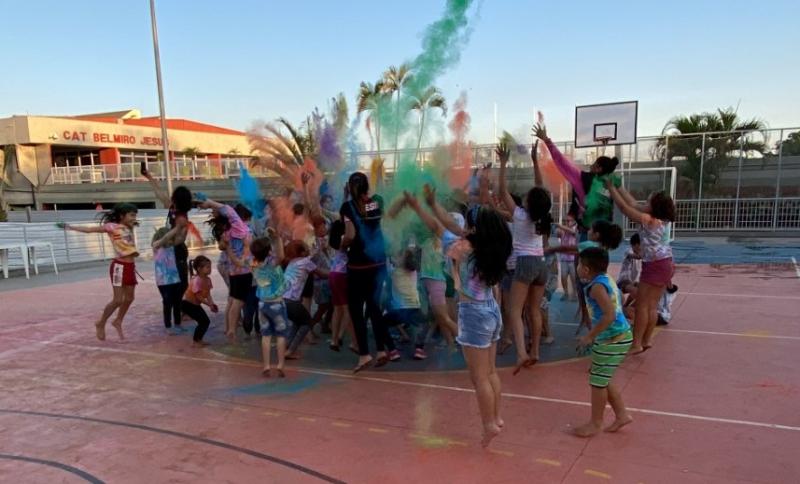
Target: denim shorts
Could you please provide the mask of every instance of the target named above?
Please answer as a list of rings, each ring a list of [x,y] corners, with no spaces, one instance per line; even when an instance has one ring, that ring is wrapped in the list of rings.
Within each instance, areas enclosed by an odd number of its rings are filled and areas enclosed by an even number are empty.
[[[503,326],[499,307],[494,299],[491,298],[485,301],[462,301],[458,303],[458,335],[456,340],[460,345],[484,349],[489,347],[500,338]]]
[[[548,270],[544,256],[533,256],[527,255],[517,257],[516,266],[514,274],[514,281],[521,282],[530,285],[535,285],[540,286],[545,284],[547,280]]]
[[[261,332],[262,336],[273,336],[286,338],[291,327],[291,323],[288,318],[286,304],[282,301],[262,302],[260,311],[262,315],[261,324]]]

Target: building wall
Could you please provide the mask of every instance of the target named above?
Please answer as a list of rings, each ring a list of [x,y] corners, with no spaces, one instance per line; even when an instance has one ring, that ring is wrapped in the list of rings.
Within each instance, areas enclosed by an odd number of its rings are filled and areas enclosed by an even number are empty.
[[[117,148],[123,150],[139,150],[158,151],[162,149],[160,128],[107,122],[101,122],[72,118],[64,118],[29,116],[25,117],[18,116],[11,118],[7,118],[0,121],[0,144],[12,144],[15,137],[17,144],[40,144],[74,146],[97,148]],[[245,135],[240,135],[171,129],[168,131],[170,151],[179,152],[189,148],[198,148],[200,152],[224,154],[234,150],[245,155],[251,151]]]
[[[38,186],[46,183],[50,174],[52,162],[50,149],[50,145],[39,145],[35,146],[27,145],[17,145],[16,148],[19,172],[26,178],[31,185]]]

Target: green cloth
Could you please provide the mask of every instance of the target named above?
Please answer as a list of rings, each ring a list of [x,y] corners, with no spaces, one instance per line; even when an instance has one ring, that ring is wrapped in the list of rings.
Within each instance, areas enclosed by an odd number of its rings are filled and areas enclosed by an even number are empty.
[[[595,220],[603,220],[612,221],[613,217],[613,201],[608,190],[605,188],[605,180],[610,177],[614,186],[621,187],[621,181],[620,177],[614,174],[596,176],[593,178],[588,192],[585,199],[585,209],[580,223],[586,228],[590,228]]]

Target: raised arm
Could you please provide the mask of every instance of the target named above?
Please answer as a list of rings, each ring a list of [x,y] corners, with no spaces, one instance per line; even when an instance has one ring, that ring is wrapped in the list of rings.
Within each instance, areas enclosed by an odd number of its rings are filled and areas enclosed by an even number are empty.
[[[532,147],[531,152],[531,158],[533,166],[534,176],[534,185],[537,187],[543,187],[544,185],[543,179],[540,167],[538,163],[538,151],[539,141],[538,138]]]
[[[507,188],[506,169],[510,155],[510,151],[505,143],[499,143],[496,149],[496,153],[498,157],[500,166],[499,173],[499,189],[501,200],[506,207],[513,215],[516,205]]]
[[[278,264],[282,263],[284,257],[284,249],[282,240],[274,229],[270,227],[267,230],[267,234],[270,238],[276,260],[278,261]]]
[[[540,140],[544,141],[558,170],[572,186],[578,196],[579,201],[584,202],[585,194],[581,180],[581,171],[565,157],[563,155],[547,135],[546,129],[541,123],[536,123],[533,129],[533,134]]]
[[[94,226],[88,227],[76,226],[61,222],[56,224],[60,228],[67,230],[74,231],[84,233],[105,233],[106,231],[103,226]]]
[[[151,186],[155,195],[162,203],[165,208],[169,208],[172,203],[170,198],[168,194],[162,189],[160,185],[153,177],[151,173],[147,170],[146,163],[142,161],[141,168],[141,174],[147,179]]]
[[[423,188],[426,203],[428,204],[437,220],[442,224],[445,229],[460,237],[464,236],[464,231],[453,218],[450,214],[445,211],[436,201],[436,190],[426,183]]]
[[[389,207],[387,211],[387,216],[393,219],[397,217],[402,210],[406,205],[406,199],[404,196],[400,196],[395,199]]]
[[[634,205],[630,205],[625,198],[614,185],[608,177],[604,182],[615,204],[619,207],[623,214],[633,221],[641,224],[645,224],[645,218],[649,217],[647,214],[641,211]]]
[[[437,237],[441,237],[444,231],[442,224],[434,216],[422,209],[416,197],[408,192],[404,191],[404,197],[406,201],[406,206],[410,207],[418,216],[422,221]]]

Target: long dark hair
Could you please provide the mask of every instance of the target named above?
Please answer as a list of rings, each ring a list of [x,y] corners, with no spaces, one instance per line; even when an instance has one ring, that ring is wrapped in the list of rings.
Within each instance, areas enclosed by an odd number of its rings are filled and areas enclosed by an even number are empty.
[[[199,269],[207,264],[210,265],[211,263],[210,259],[202,255],[200,255],[189,261],[189,272],[190,276],[194,276],[198,271]]]
[[[329,241],[328,243],[330,247],[336,250],[341,250],[341,241],[343,236],[345,232],[345,225],[343,221],[339,220],[332,221],[329,231]]]
[[[171,199],[174,210],[179,214],[186,215],[192,209],[192,193],[186,186],[178,186],[172,192]]]
[[[652,193],[649,202],[651,209],[651,215],[655,218],[664,221],[674,222],[676,215],[676,208],[673,199],[663,191]]]
[[[350,175],[347,184],[350,198],[354,203],[359,212],[363,214],[363,207],[362,196],[369,194],[369,181],[367,176],[361,172],[355,172]]]
[[[120,223],[127,213],[138,213],[138,208],[134,205],[130,203],[119,203],[114,205],[112,209],[105,211],[100,214],[100,221],[102,224],[109,223]]]
[[[591,229],[598,234],[599,238],[598,243],[604,248],[608,250],[613,250],[619,247],[624,235],[621,227],[606,220],[600,219],[593,222]]]
[[[210,226],[212,235],[217,242],[220,242],[224,233],[231,227],[228,217],[222,214],[217,211],[212,215],[205,223]]]
[[[500,214],[492,208],[485,206],[475,206],[468,211],[466,219],[466,225],[468,232],[466,239],[471,243],[473,250],[472,257],[475,263],[475,274],[488,286],[492,286],[500,282],[506,271],[506,263],[512,251],[512,237],[506,222]]]
[[[526,196],[527,211],[529,218],[536,226],[537,233],[541,235],[548,234],[553,221],[550,211],[552,207],[552,203],[549,191],[540,187],[533,187],[528,192]]]

